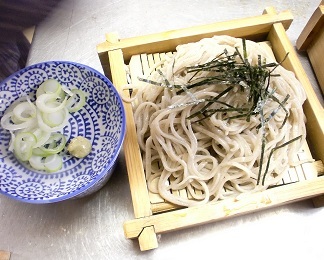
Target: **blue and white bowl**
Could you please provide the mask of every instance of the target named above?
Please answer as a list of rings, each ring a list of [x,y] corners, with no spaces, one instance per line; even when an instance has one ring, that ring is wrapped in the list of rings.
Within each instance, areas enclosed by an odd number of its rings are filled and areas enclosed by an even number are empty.
[[[87,195],[99,190],[108,180],[112,174],[116,161],[121,149],[125,134],[125,115],[122,101],[117,91],[109,80],[99,72],[87,66],[73,62],[59,61],[50,61],[29,66],[12,75],[0,84],[0,118],[2,117],[7,107],[19,97],[28,94],[34,97],[37,88],[44,81],[51,78],[57,79],[62,84],[70,88],[74,86],[88,93],[87,104],[79,111],[71,114],[68,125],[64,128],[63,133],[68,139],[78,136],[83,136],[92,141],[92,151],[88,156],[82,159],[75,158],[66,154],[63,159],[64,163],[62,169],[55,173],[47,173],[31,169],[28,165],[20,163],[8,149],[10,140],[10,133],[0,127],[0,193],[20,201],[39,204],[56,202]]]

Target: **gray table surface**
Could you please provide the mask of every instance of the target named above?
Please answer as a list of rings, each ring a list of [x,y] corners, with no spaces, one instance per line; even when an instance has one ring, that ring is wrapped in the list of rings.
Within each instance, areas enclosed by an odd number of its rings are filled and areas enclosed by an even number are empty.
[[[312,202],[308,200],[210,224],[165,234],[159,237],[159,249],[143,252],[139,251],[138,240],[126,240],[123,231],[123,222],[134,218],[124,156],[122,152],[112,178],[99,192],[82,199],[47,205],[33,205],[16,202],[0,194],[0,250],[11,251],[11,260],[26,259],[181,259],[197,259],[202,257],[236,259],[324,259],[324,246],[321,238],[324,233],[324,208],[314,208]],[[267,0],[263,1],[239,0],[190,0],[163,1],[145,0],[63,0],[44,22],[37,26],[28,63],[31,64],[48,60],[68,60],[83,63],[102,71],[101,65],[96,50],[96,45],[105,40],[105,33],[118,32],[121,38],[125,38],[135,36],[238,18],[260,15],[265,7],[273,6],[279,11],[289,9],[295,18],[287,33],[294,46],[298,37],[314,10],[318,7],[320,0]],[[302,63],[314,87],[318,86],[308,60],[305,54],[299,54]]]

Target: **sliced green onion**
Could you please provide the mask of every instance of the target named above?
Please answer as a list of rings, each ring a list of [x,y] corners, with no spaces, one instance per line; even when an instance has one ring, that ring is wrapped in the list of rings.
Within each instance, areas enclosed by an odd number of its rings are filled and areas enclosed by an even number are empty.
[[[14,131],[27,128],[37,124],[37,122],[35,118],[33,118],[27,121],[21,122],[17,124],[14,123],[12,118],[13,118],[14,115],[13,112],[9,112],[2,116],[1,120],[1,124],[2,128],[10,131]]]
[[[53,133],[50,137],[45,143],[44,145],[38,148],[46,154],[56,154],[62,151],[64,148],[66,144],[66,138],[63,134],[59,133]]]
[[[21,161],[28,161],[32,155],[32,150],[34,145],[36,144],[37,140],[34,134],[33,134],[29,132],[23,132],[17,134],[14,141],[14,152],[17,158]]]
[[[2,128],[7,130],[11,133],[11,138],[8,149],[15,154],[18,160],[29,163],[34,169],[40,170],[44,170],[48,172],[54,172],[62,168],[63,160],[60,154],[66,145],[66,138],[62,133],[58,133],[68,124],[69,116],[69,112],[76,112],[85,105],[86,99],[86,93],[78,89],[69,90],[66,86],[62,85],[55,79],[49,79],[42,83],[36,91],[36,100],[34,104],[27,95],[19,98],[8,107],[0,122]]]
[[[27,101],[25,102],[19,103],[13,110],[13,115],[15,119],[15,120],[12,121],[24,122],[36,117],[36,106],[32,103]]]
[[[43,130],[39,128],[36,128],[30,131],[36,136],[37,142],[33,148],[36,148],[43,145],[50,137],[51,133],[46,131],[43,131]]]
[[[76,112],[77,111],[83,107],[86,103],[86,98],[85,94],[82,90],[78,89],[72,89],[71,91],[73,95],[72,96],[68,98],[66,105],[67,108],[70,113]]]
[[[33,154],[29,160],[30,165],[35,169],[38,170],[45,170],[45,166],[44,163],[45,157],[37,155],[35,155]]]
[[[50,113],[42,113],[41,115],[44,123],[48,125],[50,127],[56,127],[66,125],[69,113],[68,112],[67,108],[63,108],[63,109]]]
[[[33,156],[44,157],[48,157],[46,156],[52,155],[44,151],[38,147],[36,149],[35,147],[32,151]]]
[[[36,100],[36,105],[39,110],[46,113],[51,113],[59,110],[65,107],[67,98],[65,97],[63,101],[62,102],[58,102],[57,99],[59,99],[59,96],[56,94],[45,94],[47,93],[40,95]]]
[[[62,156],[61,156],[57,154],[52,154],[54,155],[44,156],[32,155],[28,162],[29,162],[32,167],[37,170],[45,170],[45,171],[50,173],[55,172],[61,169],[63,165],[63,161]]]
[[[38,98],[40,95],[45,94],[55,94],[58,96],[59,96],[62,89],[60,84],[57,80],[53,79],[49,79],[45,81],[38,87],[38,88],[36,92],[36,97]]]
[[[43,119],[43,114],[39,111],[37,111],[37,119],[38,125],[43,131],[52,132],[61,131],[66,125],[68,121],[68,113],[66,112],[66,114],[64,122],[62,122],[62,124],[52,127],[45,123]],[[67,109],[65,109],[63,110],[67,111]]]
[[[10,141],[8,150],[12,152],[14,151],[14,145],[15,135],[13,131],[10,131],[11,138]]]
[[[68,95],[71,96],[73,96],[73,92],[69,89],[68,88],[67,86],[63,85],[61,85],[62,90]]]
[[[55,172],[61,169],[63,164],[63,158],[57,154],[53,154],[45,158],[44,163],[45,170],[50,173]]]

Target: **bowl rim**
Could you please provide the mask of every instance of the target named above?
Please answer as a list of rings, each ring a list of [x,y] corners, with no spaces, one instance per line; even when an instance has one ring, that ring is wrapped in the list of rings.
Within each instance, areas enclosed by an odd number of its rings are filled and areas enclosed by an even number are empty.
[[[118,91],[109,78],[102,73],[95,69],[87,65],[80,63],[72,61],[62,60],[50,60],[32,64],[28,66],[17,71],[2,81],[0,82],[0,86],[11,80],[16,77],[35,67],[47,64],[69,64],[78,66],[86,69],[92,72],[100,77],[106,84],[110,86],[113,91],[117,94],[116,96],[120,105],[121,110],[121,114],[123,118],[121,126],[121,134],[116,147],[117,147],[115,152],[110,161],[101,171],[94,179],[85,186],[77,189],[70,193],[56,198],[50,199],[33,199],[17,197],[10,194],[0,189],[0,193],[8,197],[17,201],[24,202],[32,204],[46,204],[65,201],[65,200],[72,199],[76,197],[91,188],[107,174],[112,175],[113,172],[108,172],[113,171],[114,166],[118,158],[125,138],[126,132],[126,115],[122,99]]]

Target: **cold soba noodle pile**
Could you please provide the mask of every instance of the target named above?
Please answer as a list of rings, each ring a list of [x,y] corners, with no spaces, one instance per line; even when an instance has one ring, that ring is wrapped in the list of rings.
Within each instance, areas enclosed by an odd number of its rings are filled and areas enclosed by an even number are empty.
[[[140,147],[142,151],[145,171],[149,190],[160,195],[167,201],[184,206],[191,206],[234,196],[242,193],[265,189],[279,182],[293,161],[294,156],[300,148],[306,134],[302,105],[306,98],[303,88],[292,72],[288,71],[281,66],[257,43],[227,36],[217,36],[197,42],[178,46],[174,55],[167,57],[160,68],[141,78],[134,104],[134,115]],[[187,189],[187,197],[176,195],[170,191]]]

